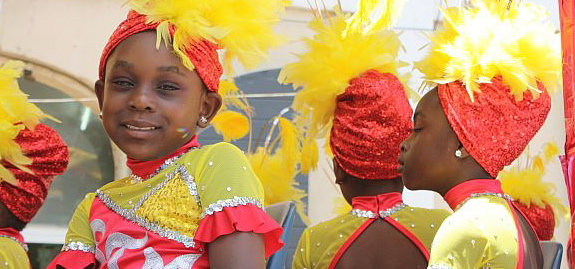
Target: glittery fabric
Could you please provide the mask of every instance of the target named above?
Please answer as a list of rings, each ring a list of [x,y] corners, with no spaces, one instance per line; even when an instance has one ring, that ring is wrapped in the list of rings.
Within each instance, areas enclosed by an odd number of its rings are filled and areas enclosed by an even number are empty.
[[[191,43],[186,51],[186,54],[194,65],[195,69],[199,76],[210,91],[217,92],[219,85],[219,79],[223,73],[223,69],[221,65],[217,51],[218,47],[217,45],[205,40],[201,40],[196,42],[190,41]],[[146,16],[140,14],[134,11],[130,11],[126,19],[119,25],[110,38],[104,49],[100,60],[99,71],[99,78],[104,80],[105,74],[106,62],[113,51],[122,41],[135,34],[148,30],[155,30],[159,23],[146,23]],[[173,35],[175,30],[172,26],[169,32]]]
[[[35,173],[32,174],[22,171],[7,163],[3,164],[16,176],[18,182],[18,186],[14,186],[6,182],[0,183],[0,201],[19,219],[27,223],[33,218],[43,204],[54,176],[64,173],[67,167],[69,156],[68,147],[55,130],[43,124],[38,124],[33,131],[26,129],[20,132],[16,139],[16,141],[22,148],[26,156],[32,159],[33,163],[28,167]]]
[[[400,152],[400,144],[408,135],[413,125],[411,121],[412,111],[403,86],[397,77],[388,73],[383,74],[373,70],[369,70],[357,78],[351,80],[350,85],[342,95],[338,96],[330,139],[331,148],[337,162],[349,174],[362,179],[389,179],[399,177],[397,159]]]
[[[534,204],[527,206],[515,200],[514,204],[517,209],[520,210],[527,219],[535,231],[539,240],[542,241],[550,241],[553,237],[554,232],[555,228],[555,219],[553,210],[551,206],[547,204],[545,208],[539,207]]]
[[[543,93],[535,100],[530,92],[525,93],[523,101],[516,101],[510,93],[509,87],[502,82],[501,77],[496,77],[489,83],[485,83],[480,86],[481,93],[475,95],[475,101],[471,101],[464,85],[458,81],[438,86],[439,98],[444,112],[450,124],[463,146],[470,154],[492,177],[496,177],[501,170],[519,156],[544,123],[551,107],[551,99],[540,83],[539,86]]]

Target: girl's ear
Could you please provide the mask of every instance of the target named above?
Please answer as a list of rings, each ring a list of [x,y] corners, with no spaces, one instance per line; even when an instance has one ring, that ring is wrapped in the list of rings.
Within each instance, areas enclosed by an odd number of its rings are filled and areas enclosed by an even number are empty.
[[[101,80],[96,80],[94,88],[95,88],[95,92],[97,97],[100,110],[102,110],[102,108],[104,97],[104,82]]]
[[[210,91],[208,91],[203,99],[201,106],[199,116],[200,120],[203,116],[207,121],[198,120],[198,127],[204,128],[208,126],[210,121],[213,119],[219,110],[222,104],[221,96],[217,93]]]

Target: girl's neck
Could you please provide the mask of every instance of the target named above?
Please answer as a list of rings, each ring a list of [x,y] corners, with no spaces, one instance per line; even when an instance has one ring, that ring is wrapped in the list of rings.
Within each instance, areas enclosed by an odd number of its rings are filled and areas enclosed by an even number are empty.
[[[196,148],[200,146],[197,140],[197,136],[193,136],[189,141],[179,148],[173,152],[162,157],[157,159],[146,161],[139,160],[128,158],[127,165],[130,169],[133,175],[137,176],[143,179],[148,179],[165,161],[169,159],[180,155],[185,153],[191,149]]]

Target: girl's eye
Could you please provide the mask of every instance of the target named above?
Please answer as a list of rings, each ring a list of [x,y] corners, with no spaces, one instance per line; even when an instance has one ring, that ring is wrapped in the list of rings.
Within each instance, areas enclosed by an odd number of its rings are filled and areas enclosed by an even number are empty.
[[[176,85],[170,84],[163,84],[159,86],[158,89],[165,91],[172,91],[179,90],[179,89]]]
[[[127,80],[115,80],[113,81],[112,82],[112,83],[118,86],[123,87],[130,87],[134,85],[134,84]]]
[[[411,131],[414,132],[418,132],[422,130],[422,128],[412,128]]]

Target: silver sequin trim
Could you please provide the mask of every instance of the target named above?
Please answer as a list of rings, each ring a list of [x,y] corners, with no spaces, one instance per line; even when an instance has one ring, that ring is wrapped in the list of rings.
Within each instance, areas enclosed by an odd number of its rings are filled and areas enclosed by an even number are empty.
[[[487,192],[483,193],[473,193],[467,198],[457,206],[455,210],[457,210],[470,199],[479,197],[484,196],[493,196],[501,198],[507,200],[511,202],[514,200],[512,197],[506,194],[498,193],[494,193]]]
[[[368,218],[373,219],[377,218],[376,214],[374,212],[366,210],[354,209],[351,212],[352,215],[362,218]]]
[[[204,210],[202,217],[216,213],[214,212],[219,212],[223,210],[223,208],[228,207],[236,207],[242,205],[252,204],[260,208],[263,208],[262,202],[257,199],[249,197],[241,197],[235,196],[232,199],[220,200],[207,206]]]
[[[392,207],[385,210],[379,212],[379,217],[384,218],[388,217],[406,207],[407,207],[407,205],[403,203],[398,203]],[[378,218],[378,216],[375,212],[367,210],[353,209],[350,213],[355,216],[363,218],[367,218],[374,219]]]
[[[19,241],[17,238],[5,235],[0,235],[0,238],[6,238],[16,242],[19,243],[26,252],[29,250],[27,244],[24,243]]]
[[[161,236],[181,243],[189,248],[193,248],[195,245],[193,238],[186,236],[176,231],[164,228],[141,217],[135,213],[144,203],[147,199],[167,184],[178,172],[186,185],[187,185],[191,195],[193,195],[199,206],[200,204],[200,200],[197,193],[197,189],[194,177],[189,174],[185,166],[180,165],[172,172],[168,174],[162,182],[153,188],[138,201],[135,206],[130,209],[123,208],[117,204],[101,190],[97,190],[96,193],[97,197],[103,201],[105,205],[113,211],[130,221],[140,226]]]
[[[82,243],[84,242],[74,241],[76,242],[71,242],[64,244],[62,248],[62,252],[67,251],[80,251],[84,252],[93,253],[95,252],[94,246],[93,246],[86,244]]]

